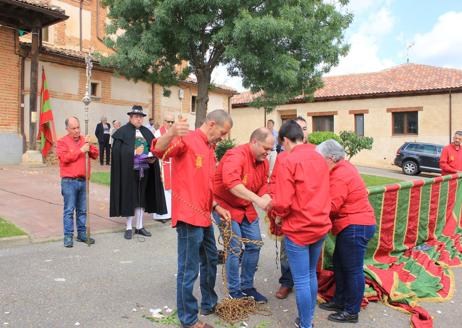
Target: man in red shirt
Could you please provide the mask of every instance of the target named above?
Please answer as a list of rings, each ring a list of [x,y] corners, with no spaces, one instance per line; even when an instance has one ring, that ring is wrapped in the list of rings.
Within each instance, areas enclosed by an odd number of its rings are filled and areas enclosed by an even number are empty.
[[[172,169],[175,173],[172,177],[172,226],[176,227],[178,247],[177,299],[178,317],[183,327],[194,328],[210,328],[211,326],[198,320],[198,305],[193,293],[194,284],[200,270],[200,284],[202,296],[201,305],[201,314],[206,315],[214,313],[218,298],[214,290],[218,259],[217,251],[211,217],[212,208],[225,220],[231,220],[230,212],[213,202],[212,185],[216,167],[216,162],[214,150],[215,144],[223,139],[229,132],[233,124],[232,120],[228,113],[222,110],[214,110],[207,115],[204,123],[194,131],[190,132],[188,123],[185,118],[181,118],[161,137],[152,141],[151,150],[157,157],[162,159],[173,158]]]
[[[214,197],[217,204],[230,211],[232,217],[231,226],[234,235],[252,240],[261,240],[258,216],[253,204],[257,204],[260,208],[265,209],[271,200],[268,194],[268,181],[269,163],[267,158],[274,146],[275,140],[271,131],[266,128],[259,128],[251,134],[249,143],[228,150],[220,162],[214,180]],[[231,243],[226,262],[228,289],[231,298],[241,298],[245,296],[253,297],[257,303],[266,303],[267,299],[254,288],[254,278],[259,258],[260,246],[250,243],[245,244],[242,259],[241,272],[239,272],[239,257],[242,247],[241,242],[233,238]],[[220,223],[220,216],[213,212],[216,221]]]
[[[461,147],[462,137],[462,131],[456,131],[453,138],[453,143],[448,145],[443,148],[439,163],[442,171],[441,174],[446,175],[461,172],[462,170],[462,151]]]
[[[164,192],[167,209],[167,213],[163,214],[153,213],[153,219],[158,221],[162,223],[166,223],[171,217],[171,201],[172,203],[171,194],[171,183],[172,176],[171,165],[171,158],[160,162],[162,175]],[[175,121],[174,115],[171,113],[164,113],[164,124],[158,129],[154,133],[154,137],[158,138],[165,134]]]
[[[98,156],[98,150],[93,146],[89,144],[89,136],[84,137],[80,135],[80,125],[79,120],[75,117],[70,117],[65,120],[66,129],[68,134],[57,141],[57,155],[59,160],[61,181],[61,188],[64,201],[63,221],[64,231],[64,246],[68,248],[73,247],[74,221],[74,210],[76,213],[77,237],[77,241],[84,242],[95,243],[94,238],[87,238],[86,231],[86,192],[85,169],[85,163],[86,153],[89,152],[89,157],[95,160]],[[90,168],[90,159],[88,164]]]

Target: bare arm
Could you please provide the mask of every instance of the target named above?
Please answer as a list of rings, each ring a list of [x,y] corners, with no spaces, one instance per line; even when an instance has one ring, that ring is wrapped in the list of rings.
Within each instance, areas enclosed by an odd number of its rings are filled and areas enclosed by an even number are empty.
[[[157,152],[163,152],[167,149],[174,138],[178,136],[178,137],[185,136],[189,131],[189,125],[186,118],[183,118],[180,116],[177,122],[162,136],[157,139],[154,149]]]

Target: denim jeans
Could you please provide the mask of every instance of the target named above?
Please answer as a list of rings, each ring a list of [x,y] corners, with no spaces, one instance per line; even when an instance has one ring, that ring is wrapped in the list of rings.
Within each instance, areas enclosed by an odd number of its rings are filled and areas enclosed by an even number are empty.
[[[313,244],[303,246],[293,243],[286,235],[285,240],[286,251],[296,290],[296,300],[298,312],[300,319],[300,328],[311,328],[315,307],[317,300],[317,292],[318,288],[317,281],[316,269],[325,236]]]
[[[193,294],[194,285],[200,270],[200,288],[202,297],[201,304],[202,309],[210,310],[217,304],[218,298],[214,290],[216,278],[218,258],[213,228],[213,225],[207,228],[195,226],[179,221],[176,227],[178,242],[178,263],[177,286],[177,302],[178,316],[181,323],[186,326],[195,324],[198,320],[198,305],[197,300]]]
[[[74,230],[74,210],[76,213],[76,221],[77,231],[79,235],[86,232],[86,183],[84,179],[78,179],[62,178],[61,183],[61,192],[63,196],[64,202],[63,220],[64,234],[66,236],[73,236]]]
[[[365,280],[363,268],[364,261],[364,257],[368,242],[373,236],[375,232],[375,225],[349,225],[338,234],[336,238],[335,248],[333,256],[333,264],[336,287],[335,295],[333,301],[339,305],[343,305],[346,311],[351,314],[356,314],[360,312],[360,308],[363,297],[365,286]]]
[[[283,287],[293,288],[294,284],[286,252],[285,240],[284,237],[281,241],[280,253],[280,257],[281,277],[279,278],[279,282]]]
[[[243,253],[241,264],[239,262],[239,257],[242,247],[242,243],[235,238],[232,238],[226,262],[226,266],[228,286],[229,293],[238,293],[242,290],[253,288],[254,278],[259,259],[260,249],[261,247],[251,243],[245,243]],[[258,218],[251,223],[250,223],[245,216],[241,224],[231,219],[231,228],[234,234],[240,237],[255,240],[261,241],[261,236]],[[217,224],[221,225],[221,220],[219,216],[216,212],[213,212],[213,216]]]

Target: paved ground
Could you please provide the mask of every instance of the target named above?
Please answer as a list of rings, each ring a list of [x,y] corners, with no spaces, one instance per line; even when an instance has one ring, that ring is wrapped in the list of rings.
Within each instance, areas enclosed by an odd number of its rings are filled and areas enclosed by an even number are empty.
[[[33,243],[22,246],[14,246],[10,243],[0,243],[0,325],[10,327],[165,327],[147,320],[142,315],[148,315],[150,308],[175,307],[176,239],[175,231],[168,226],[157,223],[149,223],[154,237],[145,239],[123,240],[121,233],[102,233],[110,231],[124,230],[124,219],[111,219],[107,217],[108,187],[91,185],[91,222],[98,242],[90,247],[78,242],[72,249],[65,249],[62,245],[62,203],[57,167],[30,169],[19,167],[5,167],[0,170],[0,216],[8,219],[30,233]],[[274,241],[266,237],[256,278],[256,287],[270,298],[267,308],[271,311],[271,316],[254,315],[247,321],[250,327],[291,327],[297,312],[293,295],[288,300],[280,301],[273,297],[279,275],[275,262]],[[334,324],[326,320],[328,313],[321,310],[316,310],[314,323],[316,327],[409,327],[409,316],[380,304],[371,304],[360,314],[360,325],[344,325]],[[462,295],[456,290],[452,302],[422,304],[435,318],[435,327],[460,327]],[[218,327],[227,327],[213,315],[204,319]],[[462,270],[455,269],[456,287],[462,282]],[[222,281],[219,273],[217,289],[222,298]],[[385,176],[397,173],[385,172]]]

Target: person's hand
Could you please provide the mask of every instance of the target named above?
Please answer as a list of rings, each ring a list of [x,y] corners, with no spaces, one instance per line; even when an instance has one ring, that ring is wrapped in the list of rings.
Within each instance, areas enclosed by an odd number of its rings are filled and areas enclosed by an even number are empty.
[[[276,225],[281,225],[282,224],[282,220],[281,217],[276,217],[275,220]]]
[[[220,215],[221,218],[226,221],[230,221],[231,219],[231,214],[230,212],[219,205],[215,207],[215,212]]]
[[[85,153],[89,151],[90,147],[89,142],[86,142],[80,149],[82,153]]]
[[[144,147],[145,146],[141,145],[135,149],[135,154],[137,155],[141,155],[144,151]]]
[[[271,197],[267,194],[266,194],[261,197],[255,202],[257,206],[259,206],[261,209],[266,211],[268,206],[271,202]]]
[[[184,118],[180,115],[179,114],[177,122],[174,123],[168,131],[171,135],[176,136],[182,137],[189,133],[189,125],[186,118]]]
[[[90,140],[90,135],[87,135],[85,138],[85,142],[88,143],[89,143],[91,139]]]

